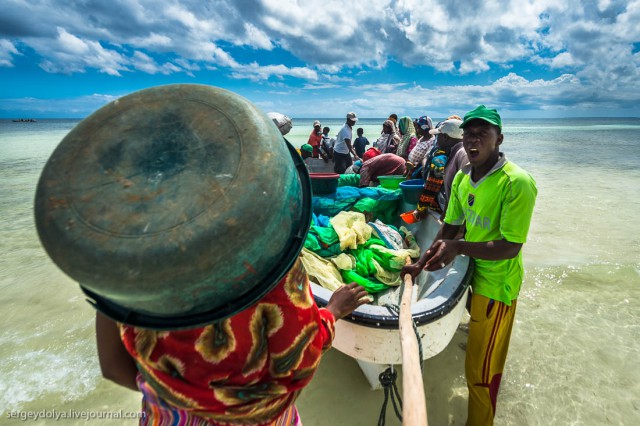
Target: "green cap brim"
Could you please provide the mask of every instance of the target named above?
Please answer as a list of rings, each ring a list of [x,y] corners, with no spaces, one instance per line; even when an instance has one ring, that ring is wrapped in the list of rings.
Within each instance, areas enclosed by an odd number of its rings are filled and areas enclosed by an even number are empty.
[[[460,128],[464,128],[466,124],[472,120],[476,119],[480,119],[485,121],[502,129],[502,122],[497,110],[493,109],[487,109],[484,105],[480,105],[473,110],[466,113]]]

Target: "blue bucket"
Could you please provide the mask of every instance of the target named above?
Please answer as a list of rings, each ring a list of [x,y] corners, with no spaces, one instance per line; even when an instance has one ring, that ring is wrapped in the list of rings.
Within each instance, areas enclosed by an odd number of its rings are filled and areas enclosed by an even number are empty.
[[[418,202],[424,186],[424,179],[414,179],[401,182],[399,186],[402,191],[404,200],[406,203],[413,204],[417,204]]]

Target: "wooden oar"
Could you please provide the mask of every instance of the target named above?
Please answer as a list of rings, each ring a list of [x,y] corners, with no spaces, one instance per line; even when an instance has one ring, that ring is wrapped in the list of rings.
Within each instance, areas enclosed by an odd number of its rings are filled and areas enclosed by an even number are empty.
[[[426,401],[421,368],[420,366],[422,361],[419,357],[418,340],[413,328],[413,324],[411,310],[411,306],[413,287],[413,282],[412,278],[409,274],[405,274],[404,279],[404,288],[401,300],[399,318],[399,327],[402,353],[403,379],[403,425],[408,426],[424,426],[428,424],[427,417]],[[407,263],[411,262],[408,257]]]

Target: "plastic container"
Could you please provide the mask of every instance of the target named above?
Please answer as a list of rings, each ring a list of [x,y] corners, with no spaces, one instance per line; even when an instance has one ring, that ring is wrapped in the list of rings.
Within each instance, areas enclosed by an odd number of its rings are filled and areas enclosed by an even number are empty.
[[[401,182],[405,180],[405,177],[401,175],[392,175],[388,176],[379,176],[378,179],[381,187],[388,189],[398,189]]]
[[[310,173],[312,191],[314,195],[326,195],[335,193],[338,186],[338,182],[340,175],[333,173]]]
[[[418,202],[424,186],[424,179],[414,179],[401,182],[399,186],[402,191],[404,200],[406,203],[413,204],[417,204]]]
[[[412,224],[417,222],[417,220],[415,216],[414,215],[414,211],[410,211],[400,214],[401,219],[408,224]]]

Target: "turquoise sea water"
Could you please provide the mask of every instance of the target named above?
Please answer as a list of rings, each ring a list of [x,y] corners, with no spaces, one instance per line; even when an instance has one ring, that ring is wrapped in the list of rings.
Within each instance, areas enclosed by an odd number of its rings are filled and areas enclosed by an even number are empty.
[[[557,119],[553,120],[505,120],[503,152],[536,178],[539,192],[529,239],[524,248],[526,276],[520,297],[507,365],[499,398],[496,425],[565,425],[638,424],[640,420],[640,361],[640,119]],[[39,174],[53,148],[78,121],[70,120],[41,120],[35,123],[16,123],[0,120],[0,313],[0,424],[11,423],[10,412],[48,410],[138,410],[140,396],[104,381],[99,374],[93,334],[93,312],[74,283],[56,269],[40,246],[33,223],[33,196]],[[332,350],[322,363],[320,371],[298,402],[305,425],[375,424],[383,394],[369,391],[354,362]],[[449,349],[424,364],[430,424],[464,424],[466,392],[463,373],[463,333],[457,333]],[[294,128],[287,137],[297,146],[306,142],[314,119],[294,119]],[[371,143],[380,134],[382,119],[361,119],[355,127],[363,127]],[[322,119],[335,135],[344,121]],[[122,424],[121,420],[96,420],[97,424]],[[82,420],[67,420],[59,424],[84,424]],[[332,420],[326,420],[326,410],[332,410]],[[346,385],[350,393],[340,397]]]

